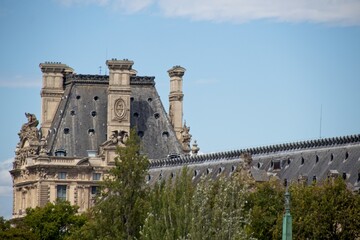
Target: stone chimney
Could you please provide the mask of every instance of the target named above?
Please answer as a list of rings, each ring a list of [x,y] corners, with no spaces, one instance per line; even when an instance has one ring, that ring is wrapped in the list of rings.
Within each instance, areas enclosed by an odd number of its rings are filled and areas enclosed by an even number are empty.
[[[41,132],[43,137],[46,137],[48,135],[48,131],[52,123],[54,116],[64,92],[64,75],[69,73],[73,73],[73,69],[64,64],[57,62],[46,62],[39,65],[42,72],[42,82],[41,99],[42,103],[41,124]]]
[[[106,63],[109,69],[109,76],[108,99],[107,129],[107,139],[110,139],[113,133],[116,132],[120,133],[120,132],[124,131],[128,133],[130,132],[130,97],[131,93],[130,80],[130,76],[134,74],[134,71],[132,71],[132,66],[134,62],[126,59],[122,60],[113,59],[111,60],[107,60]]]
[[[182,84],[183,80],[182,78],[186,70],[186,69],[180,66],[175,66],[168,70],[168,73],[170,77],[170,81],[169,108],[169,117],[172,125],[174,129],[178,140],[181,140],[181,133],[183,129],[183,97],[184,95],[182,89]]]

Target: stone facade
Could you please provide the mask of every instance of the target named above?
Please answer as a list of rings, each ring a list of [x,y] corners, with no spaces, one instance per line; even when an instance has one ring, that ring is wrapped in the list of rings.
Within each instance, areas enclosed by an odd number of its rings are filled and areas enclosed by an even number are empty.
[[[38,129],[39,122],[34,114],[26,113],[27,121],[21,128],[19,135],[19,142],[16,148],[13,168],[10,172],[13,179],[13,218],[23,217],[27,207],[44,206],[48,201],[53,202],[58,198],[67,200],[80,207],[81,212],[91,207],[100,182],[105,178],[110,168],[114,166],[116,146],[123,146],[131,127],[136,129],[142,143],[142,151],[150,158],[150,168],[146,180],[149,185],[164,179],[176,177],[182,167],[186,165],[192,171],[194,183],[199,181],[201,176],[206,175],[212,178],[216,178],[221,175],[230,175],[238,168],[244,169],[257,181],[268,181],[272,176],[286,182],[302,181],[310,184],[315,181],[322,181],[329,177],[343,177],[354,191],[358,191],[360,186],[360,135],[324,139],[208,154],[198,155],[199,148],[196,142],[191,146],[190,127],[183,122],[183,95],[182,86],[185,69],[177,65],[168,71],[170,79],[169,112],[166,113],[155,87],[154,76],[139,76],[132,67],[134,63],[126,59],[122,60],[113,59],[106,62],[109,69],[109,75],[89,75],[75,74],[73,70],[65,64],[50,62],[39,64],[43,74],[41,127]]]

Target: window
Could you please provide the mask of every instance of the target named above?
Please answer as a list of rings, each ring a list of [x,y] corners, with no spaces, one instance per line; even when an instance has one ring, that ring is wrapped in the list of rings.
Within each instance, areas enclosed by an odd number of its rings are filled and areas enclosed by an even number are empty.
[[[278,170],[281,169],[281,165],[280,161],[274,161],[273,164],[273,168],[274,170]]]
[[[91,137],[92,136],[95,134],[95,130],[93,129],[88,129],[88,133]]]
[[[66,150],[62,149],[59,149],[55,151],[55,156],[64,157],[66,156]]]
[[[64,128],[64,134],[69,134],[69,128]]]
[[[91,193],[92,195],[96,195],[98,192],[98,186],[91,186]]]
[[[144,132],[142,131],[138,131],[138,135],[141,139],[144,135]]]
[[[96,181],[100,180],[101,176],[101,173],[93,173],[93,180],[97,180]]]
[[[59,172],[58,175],[58,179],[66,179],[66,172]]]
[[[65,185],[57,185],[57,198],[61,200],[66,200],[66,196],[67,186]]]

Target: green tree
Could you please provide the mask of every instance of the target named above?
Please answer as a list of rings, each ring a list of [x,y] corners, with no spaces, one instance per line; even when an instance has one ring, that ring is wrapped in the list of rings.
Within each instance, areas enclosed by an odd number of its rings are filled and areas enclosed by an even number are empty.
[[[64,239],[83,225],[85,224],[86,220],[85,216],[77,214],[78,206],[71,206],[69,202],[65,201],[58,201],[54,203],[48,203],[43,207],[37,207],[33,209],[30,208],[26,210],[27,213],[23,220],[24,225],[28,228],[30,232],[36,236],[36,239],[53,239],[51,240],[60,239]]]
[[[251,209],[251,222],[247,229],[255,238],[260,239],[279,239],[281,235],[281,226],[284,207],[284,189],[278,181],[274,180],[270,180],[269,182],[260,183],[256,184],[255,190],[249,195],[247,208]]]
[[[140,154],[140,140],[135,130],[132,130],[129,137],[126,142],[124,147],[117,147],[117,153],[118,155],[115,160],[115,167],[109,170],[109,178],[104,181],[102,192],[97,200],[95,205],[89,214],[90,220],[80,231],[73,235],[73,239],[79,238],[84,239],[134,239],[139,237],[140,227],[144,224],[144,220],[148,209],[148,202],[147,197],[148,193],[148,189],[145,183],[145,176],[148,170],[149,162],[146,156]]]
[[[203,178],[199,184],[194,184],[186,166],[175,180],[170,179],[166,182],[159,183],[151,192],[150,203],[151,207],[142,230],[142,239],[223,239],[251,239],[251,236],[245,232],[245,227],[249,222],[249,215],[245,207],[248,192],[251,184],[246,180],[241,172],[234,173],[231,177],[224,177],[214,180]]]
[[[143,239],[186,239],[189,237],[190,227],[192,223],[192,199],[194,190],[194,186],[188,172],[188,170],[185,166],[175,180],[169,179],[167,182],[163,181],[155,185],[155,186],[151,191],[149,200],[150,202],[150,208],[143,228],[141,232],[142,236],[140,237]]]
[[[360,236],[360,198],[359,194],[355,194],[346,188],[346,183],[340,178],[335,179],[330,179],[318,185],[307,186],[299,185],[295,185],[291,187],[292,201],[291,211],[293,216],[293,236],[297,239],[358,239]]]
[[[245,231],[245,227],[250,223],[249,211],[245,207],[250,185],[248,180],[244,179],[241,172],[237,172],[228,177],[222,176],[218,179],[214,181],[203,179],[201,183],[197,185],[193,200],[193,207],[194,215],[191,234],[192,239],[252,239],[252,236]]]
[[[22,219],[5,220],[3,217],[0,217],[0,239],[24,240],[33,240],[37,239],[35,235],[36,234],[31,233],[29,228],[25,226]]]

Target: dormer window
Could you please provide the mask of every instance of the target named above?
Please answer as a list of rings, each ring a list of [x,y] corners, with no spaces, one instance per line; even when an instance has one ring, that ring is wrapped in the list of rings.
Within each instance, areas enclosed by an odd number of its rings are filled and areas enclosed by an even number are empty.
[[[66,150],[63,149],[59,149],[55,151],[55,156],[61,157],[65,157],[66,155]]]

